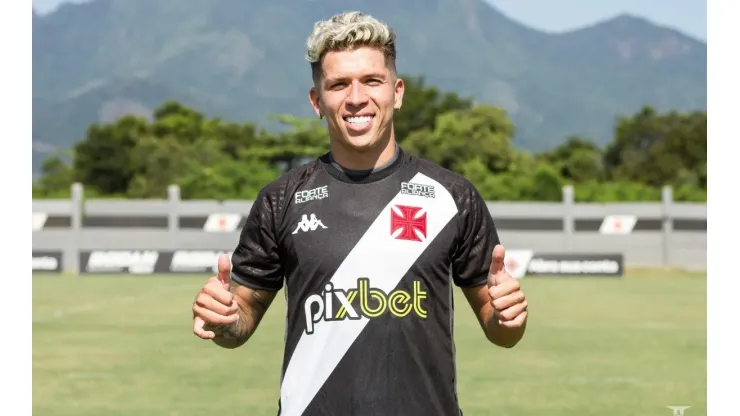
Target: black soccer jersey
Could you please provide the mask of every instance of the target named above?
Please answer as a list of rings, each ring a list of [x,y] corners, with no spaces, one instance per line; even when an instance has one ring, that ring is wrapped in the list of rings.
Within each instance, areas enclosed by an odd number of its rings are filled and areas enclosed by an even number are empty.
[[[398,157],[388,167],[357,178],[335,167],[327,155],[287,172],[262,190],[251,210],[232,259],[232,280],[252,288],[274,291],[284,288],[287,301],[287,327],[279,406],[281,416],[317,415],[324,416],[374,415],[393,416],[459,415],[453,332],[453,288],[486,284],[493,248],[499,241],[491,216],[479,193],[464,177],[399,149]]]

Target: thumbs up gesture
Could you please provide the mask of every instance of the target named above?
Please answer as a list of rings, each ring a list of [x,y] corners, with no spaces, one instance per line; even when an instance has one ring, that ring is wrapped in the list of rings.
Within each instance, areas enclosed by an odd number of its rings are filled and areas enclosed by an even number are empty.
[[[228,326],[238,321],[238,306],[230,289],[230,278],[231,266],[228,257],[222,254],[218,260],[218,274],[209,278],[199,292],[193,304],[194,324],[193,333],[203,339],[213,339],[217,336],[215,330],[220,327]]]
[[[521,290],[518,280],[513,278],[506,270],[504,265],[505,251],[504,246],[498,245],[494,248],[492,255],[492,261],[489,272],[488,279],[488,290],[491,300],[491,304],[494,310],[494,316],[500,326],[511,328],[519,328],[525,325],[527,317],[527,301],[524,294]]]

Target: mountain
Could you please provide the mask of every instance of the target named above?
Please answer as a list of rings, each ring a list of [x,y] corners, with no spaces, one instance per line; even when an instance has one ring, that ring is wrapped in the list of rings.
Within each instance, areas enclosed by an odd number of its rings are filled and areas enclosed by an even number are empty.
[[[546,34],[513,21],[482,0],[378,0],[371,2],[359,0],[189,0],[98,0],[81,4],[66,4],[50,14],[33,16],[33,136],[36,149],[65,148],[83,137],[88,124],[132,111],[145,113],[168,98],[177,99],[210,115],[238,121],[255,121],[265,124],[266,116],[275,112],[312,116],[306,97],[311,81],[304,46],[314,22],[345,10],[362,10],[390,23],[398,32],[399,72],[425,75],[429,84],[506,108],[517,126],[516,146],[537,151],[554,146],[570,135],[586,135],[600,144],[610,140],[614,117],[634,112],[647,103],[659,109],[706,109],[706,44],[669,29],[658,27],[640,18],[625,15],[565,34]],[[39,166],[44,153],[34,151],[34,168]]]

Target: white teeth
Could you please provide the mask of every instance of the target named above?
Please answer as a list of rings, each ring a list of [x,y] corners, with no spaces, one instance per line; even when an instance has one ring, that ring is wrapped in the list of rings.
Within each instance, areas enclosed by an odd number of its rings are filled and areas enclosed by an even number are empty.
[[[367,123],[373,118],[369,116],[362,116],[360,117],[348,117],[344,119],[347,121],[353,124],[362,124]]]

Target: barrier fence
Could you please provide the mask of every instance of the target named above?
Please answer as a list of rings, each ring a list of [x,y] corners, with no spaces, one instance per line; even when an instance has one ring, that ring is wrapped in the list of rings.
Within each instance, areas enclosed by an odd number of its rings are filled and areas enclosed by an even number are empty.
[[[218,253],[233,251],[252,203],[247,201],[181,200],[178,186],[169,186],[167,200],[117,200],[85,199],[82,185],[74,184],[70,200],[33,200],[33,272],[64,272],[72,274],[115,272],[140,273],[206,273],[213,269]],[[671,187],[664,188],[661,203],[575,203],[573,187],[564,187],[562,202],[494,202],[488,203],[502,242],[507,249],[507,265],[514,274],[591,274],[620,275],[624,266],[669,267],[706,270],[706,235],[707,225],[706,204],[673,202]]]

